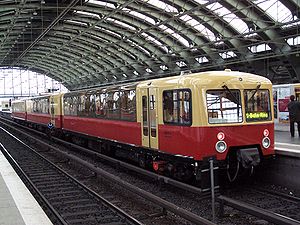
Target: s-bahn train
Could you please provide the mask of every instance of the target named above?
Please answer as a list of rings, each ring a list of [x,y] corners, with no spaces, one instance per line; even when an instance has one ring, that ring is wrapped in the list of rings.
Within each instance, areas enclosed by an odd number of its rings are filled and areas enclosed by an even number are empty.
[[[253,168],[261,164],[265,160],[274,156],[274,129],[272,85],[268,79],[254,74],[224,70],[190,74],[144,81],[123,85],[117,85],[47,96],[38,97],[12,102],[12,117],[15,121],[26,123],[39,129],[46,127],[53,128],[56,134],[80,144],[84,144],[96,151],[121,157],[125,157],[136,162],[143,167],[150,167],[160,173],[167,174],[181,180],[203,180],[207,174],[208,159],[213,159],[220,169],[226,171],[230,181],[235,178],[239,170]]]

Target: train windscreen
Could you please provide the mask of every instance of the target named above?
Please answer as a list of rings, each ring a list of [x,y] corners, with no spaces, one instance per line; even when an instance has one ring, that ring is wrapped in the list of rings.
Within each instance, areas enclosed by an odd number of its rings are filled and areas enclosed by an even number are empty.
[[[239,90],[229,90],[227,87],[223,90],[211,90],[207,91],[206,96],[208,115],[208,122],[211,124],[237,123],[239,123],[243,121],[242,115],[241,100],[241,95]]]
[[[272,119],[271,115],[270,96],[269,90],[252,89],[250,90],[245,90],[244,93],[245,107],[246,117],[246,121],[248,122],[263,121],[268,121]]]

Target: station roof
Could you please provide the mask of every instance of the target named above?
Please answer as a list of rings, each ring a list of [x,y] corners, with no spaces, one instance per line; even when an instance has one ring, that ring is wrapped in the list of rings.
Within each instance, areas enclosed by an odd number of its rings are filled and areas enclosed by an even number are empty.
[[[254,73],[267,77],[275,83],[291,83],[300,81],[300,19],[300,0],[294,0],[170,0],[11,0],[1,0],[0,5],[0,67],[5,68],[17,67],[45,74],[63,83],[68,89],[73,90],[104,85],[176,75],[183,71],[189,71],[194,72],[230,68],[236,70]]]

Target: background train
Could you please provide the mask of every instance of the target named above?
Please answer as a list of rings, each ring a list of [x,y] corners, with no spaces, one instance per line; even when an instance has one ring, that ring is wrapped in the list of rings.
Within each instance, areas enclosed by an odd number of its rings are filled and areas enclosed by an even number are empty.
[[[103,153],[127,158],[136,162],[142,167],[150,167],[158,172],[170,175],[181,180],[188,180],[192,179],[203,181],[207,178],[208,159],[213,159],[220,169],[226,172],[229,179],[233,180],[241,169],[252,169],[274,155],[274,128],[272,86],[271,82],[263,77],[247,73],[226,70],[199,73],[156,79],[123,85],[119,85],[75,92],[19,100],[12,103],[12,118],[16,121],[28,124],[39,129],[50,129],[60,136]]]

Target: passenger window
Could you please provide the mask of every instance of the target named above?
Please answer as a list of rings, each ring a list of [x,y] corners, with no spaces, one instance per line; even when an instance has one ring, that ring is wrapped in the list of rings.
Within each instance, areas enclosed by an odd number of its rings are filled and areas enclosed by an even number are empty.
[[[142,107],[143,123],[143,134],[144,136],[148,136],[149,132],[148,131],[148,117],[147,102],[147,96],[142,96]]]
[[[163,91],[163,118],[165,123],[173,124],[186,125],[191,125],[192,123],[191,99],[191,94],[190,90],[171,90],[167,91]]]
[[[136,119],[136,108],[135,110],[136,105],[135,94],[135,90],[128,90],[124,91],[121,91],[120,93],[120,97],[121,119],[124,120],[131,121],[135,121]]]
[[[156,96],[152,95],[150,97],[150,123],[151,135],[152,137],[156,137],[156,102],[155,97]]]

